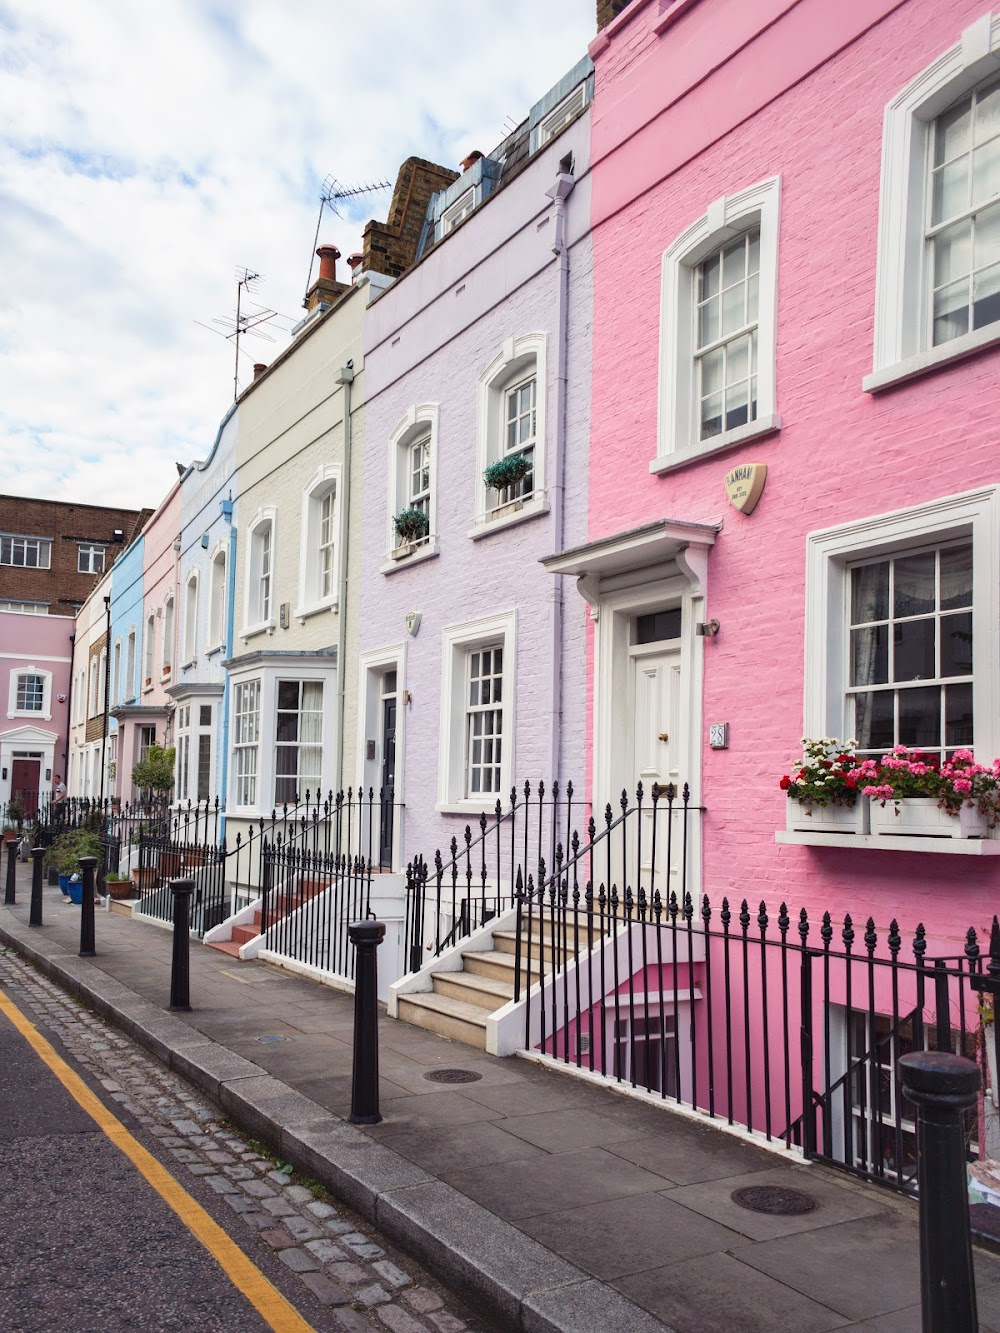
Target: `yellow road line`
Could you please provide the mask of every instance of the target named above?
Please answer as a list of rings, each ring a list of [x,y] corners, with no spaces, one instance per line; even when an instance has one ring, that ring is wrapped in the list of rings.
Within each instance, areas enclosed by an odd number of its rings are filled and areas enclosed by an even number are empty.
[[[131,1161],[146,1180],[160,1195],[213,1257],[236,1288],[251,1302],[275,1333],[314,1333],[311,1327],[195,1199],[187,1193],[153,1155],[141,1145],[91,1091],[84,1082],[66,1063],[4,992],[0,989],[0,1009],[83,1109],[90,1115],[105,1134]]]

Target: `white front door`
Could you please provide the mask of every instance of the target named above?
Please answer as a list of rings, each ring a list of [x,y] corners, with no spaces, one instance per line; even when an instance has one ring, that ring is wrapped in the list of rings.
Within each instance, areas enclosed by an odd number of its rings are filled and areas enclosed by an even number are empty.
[[[681,868],[683,845],[679,759],[682,749],[680,730],[681,670],[681,646],[678,639],[664,637],[675,629],[672,613],[666,613],[670,618],[665,625],[663,615],[643,615],[633,619],[629,652],[629,706],[632,789],[629,793],[630,803],[636,799],[636,789],[641,782],[643,811],[639,832],[638,860],[641,883],[648,896],[657,888],[664,897],[664,908],[670,891],[683,892]],[[674,815],[670,815],[665,788],[672,783],[677,793]],[[652,800],[653,785],[660,789],[655,815]],[[676,628],[679,634],[679,613]]]

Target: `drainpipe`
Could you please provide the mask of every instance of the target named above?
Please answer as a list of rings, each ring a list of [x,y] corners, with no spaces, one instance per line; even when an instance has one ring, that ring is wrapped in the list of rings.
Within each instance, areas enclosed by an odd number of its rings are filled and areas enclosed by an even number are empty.
[[[343,387],[344,440],[341,484],[342,498],[342,533],[338,606],[337,679],[337,742],[335,752],[335,771],[334,792],[339,792],[343,784],[343,766],[344,728],[346,700],[345,676],[346,628],[350,531],[351,465],[352,437],[352,386],[354,379],[353,360],[349,360],[336,377],[334,383]]]
[[[227,562],[227,602],[225,654],[228,661],[233,655],[236,578],[236,558],[237,530],[233,520],[234,503],[231,497],[220,502],[222,516],[229,526],[229,542]],[[223,812],[220,822],[220,841],[224,846],[226,833],[226,809],[227,803],[230,717],[230,674],[227,668],[224,683],[221,747],[221,801]]]
[[[110,635],[111,627],[111,595],[104,597],[106,620],[106,629],[105,633],[106,641],[104,677],[104,702],[102,728],[100,799],[103,803],[105,789],[106,753],[108,734],[109,712],[109,688],[111,657],[111,639]]]
[[[565,204],[575,185],[574,176],[560,171],[554,184],[546,193],[555,203],[555,233],[551,250],[558,257],[556,403],[553,472],[555,478],[551,503],[556,554],[565,549],[566,423],[567,406],[568,354],[569,251],[566,239]],[[564,575],[555,575],[552,595],[552,687],[549,773],[552,781],[559,781],[561,776],[564,621],[565,612]]]
[[[72,719],[73,697],[75,677],[75,664],[74,659],[76,635],[74,633],[69,636],[70,646],[70,662],[71,666],[66,711],[67,722],[66,741],[66,748],[63,754],[63,762],[66,772],[63,777],[69,791],[69,767],[72,750]]]

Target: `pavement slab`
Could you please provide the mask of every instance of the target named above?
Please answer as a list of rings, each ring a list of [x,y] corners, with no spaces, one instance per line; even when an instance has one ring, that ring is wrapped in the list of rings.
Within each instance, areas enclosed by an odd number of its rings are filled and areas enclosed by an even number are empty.
[[[675,1330],[802,1333],[843,1327],[918,1328],[912,1321],[917,1231],[914,1205],[817,1166],[800,1166],[743,1138],[553,1069],[513,1058],[502,1059],[379,1016],[381,1124],[350,1126],[353,998],[260,961],[243,962],[192,943],[190,1014],[167,1014],[171,934],[120,916],[98,914],[98,956],[79,960],[73,912],[55,913],[41,932],[26,929],[27,905],[0,911],[0,937],[37,960],[38,965],[197,1085],[240,1127],[338,1198],[502,1327],[538,1330]],[[285,1249],[308,1252],[317,1222],[343,1254],[319,1276],[347,1291],[366,1286],[397,1290],[369,1267],[385,1258],[352,1250],[344,1238],[352,1232],[339,1218],[306,1211]],[[732,1190],[749,1183],[793,1184],[818,1198],[817,1211],[789,1219],[751,1213],[732,1202]],[[407,1286],[396,1300],[370,1305],[369,1313],[396,1308],[426,1328],[448,1333],[450,1311],[406,1302]],[[991,1258],[979,1275],[983,1330],[1000,1328],[1000,1287]],[[480,1077],[458,1088],[443,1088],[425,1076],[443,1068],[460,1068]],[[275,1230],[279,1220],[245,1193],[248,1227]],[[368,1317],[346,1306],[331,1307],[341,1329],[368,1327]],[[868,1302],[843,1289],[849,1272],[852,1287],[875,1289]],[[407,1329],[401,1318],[378,1327]]]

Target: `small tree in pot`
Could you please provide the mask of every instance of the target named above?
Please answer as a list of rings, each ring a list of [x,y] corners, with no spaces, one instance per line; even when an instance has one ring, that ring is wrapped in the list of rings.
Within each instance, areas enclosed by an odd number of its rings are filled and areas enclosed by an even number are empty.
[[[487,487],[501,493],[518,485],[532,471],[532,462],[523,454],[510,454],[492,463],[486,468],[483,477]]]
[[[135,785],[147,792],[162,794],[171,791],[174,784],[175,748],[151,745],[142,760],[135,764],[132,771],[132,779]]]
[[[429,533],[429,520],[427,514],[420,508],[408,508],[393,516],[393,523],[397,538],[400,544],[407,544],[422,541]]]

